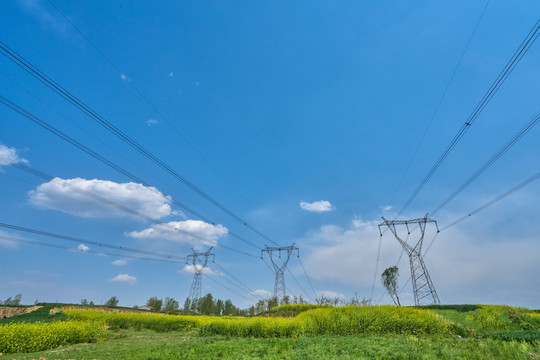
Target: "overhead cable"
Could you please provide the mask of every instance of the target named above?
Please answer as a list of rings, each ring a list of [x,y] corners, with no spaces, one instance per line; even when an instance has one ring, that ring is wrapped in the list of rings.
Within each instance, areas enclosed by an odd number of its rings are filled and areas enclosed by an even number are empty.
[[[137,142],[74,95],[60,85],[32,64],[1,41],[0,42],[0,52],[10,60],[55,92],[60,96],[80,110],[96,122],[135,150],[140,153],[161,168],[195,192],[200,196],[220,209],[231,217],[263,238],[275,244],[273,240],[249,224],[232,211],[215,199],[164,162],[146,148]]]
[[[435,173],[450,153],[477,119],[480,114],[491,100],[502,85],[525,55],[540,34],[540,18],[538,20],[510,59],[472,112],[435,163],[401,209],[398,214],[399,215],[408,208],[419,193]]]
[[[540,112],[539,112],[529,121],[515,134],[500,148],[470,177],[456,190],[445,200],[432,211],[429,213],[433,215],[444,207],[468,186],[473,182],[494,163],[512,147],[535,126],[540,122]]]

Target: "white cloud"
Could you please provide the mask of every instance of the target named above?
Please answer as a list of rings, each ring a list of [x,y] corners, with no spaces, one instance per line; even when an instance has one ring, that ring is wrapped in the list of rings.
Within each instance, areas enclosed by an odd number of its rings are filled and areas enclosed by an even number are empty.
[[[17,248],[17,244],[15,241],[11,241],[8,239],[20,239],[20,237],[13,235],[10,234],[1,230],[0,231],[0,246],[7,248],[13,249]]]
[[[0,171],[2,171],[2,166],[4,166],[19,163],[23,163],[27,164],[28,162],[27,160],[19,156],[15,148],[11,148],[0,144]]]
[[[124,73],[120,74],[120,77],[122,80],[127,82],[130,81],[128,77],[124,74],[122,74]]]
[[[146,122],[148,126],[153,126],[158,124],[158,121],[154,119],[148,119]]]
[[[58,32],[62,33],[66,30],[68,26],[66,22],[59,19],[51,14],[43,5],[43,1],[39,0],[18,0],[18,2],[27,13],[37,18],[45,24],[50,27],[54,30]]]
[[[202,265],[185,265],[181,272],[184,273],[194,274],[196,269],[199,270],[202,268]],[[202,269],[202,273],[204,274],[211,275],[221,275],[213,270],[209,267],[206,267]]]
[[[391,210],[392,208],[392,206],[388,205],[386,206],[380,206],[380,208],[383,212],[387,212]]]
[[[174,72],[171,71],[168,75],[169,77],[173,77],[174,76]]]
[[[534,224],[531,234],[525,236],[519,225],[510,232],[507,221],[499,220],[491,214],[486,214],[486,221],[477,220],[441,231],[437,236],[430,251],[425,257],[425,263],[441,301],[447,303],[495,303],[529,307],[536,306],[540,293],[540,263],[538,259],[540,244],[534,234],[538,225]],[[382,221],[366,221],[356,218],[345,228],[334,225],[326,225],[296,241],[304,250],[303,261],[307,272],[311,278],[321,283],[358,289],[361,296],[369,298],[374,279],[375,285],[374,302],[378,301],[384,290],[381,284],[381,274],[385,268],[396,265],[401,253],[399,285],[405,287],[400,297],[404,303],[413,304],[411,281],[406,284],[411,274],[407,254],[402,254],[402,248],[394,236],[390,231],[386,231],[381,240],[377,226]],[[419,239],[419,230],[412,230],[410,236],[404,228],[401,237],[413,246]],[[430,225],[426,231],[423,250],[427,249],[436,234],[435,226]],[[380,241],[381,248],[377,274],[375,271]],[[516,211],[509,206],[508,211]],[[440,221],[447,224],[451,221]],[[452,221],[455,216],[449,216]]]
[[[133,231],[126,234],[128,236],[139,239],[150,240],[166,240],[180,243],[191,244],[198,248],[202,246],[213,246],[217,245],[217,240],[221,237],[225,236],[228,232],[227,228],[221,225],[213,225],[197,220],[187,220],[183,221],[174,221],[166,223],[151,225],[151,227],[140,231]]]
[[[40,209],[55,210],[80,217],[91,218],[116,217],[127,217],[136,215],[94,199],[89,194],[102,198],[120,205],[125,208],[141,213],[153,219],[158,219],[170,215],[171,211],[169,201],[157,194],[161,194],[157,189],[146,187],[140,184],[132,183],[117,183],[110,181],[93,179],[89,180],[78,178],[64,180],[59,178],[55,178],[49,182],[41,184],[36,189],[29,192],[29,202]]]
[[[83,244],[79,244],[81,245],[78,245],[76,249],[79,251],[83,252],[87,252],[89,249],[89,247]]]
[[[250,293],[253,295],[264,298],[271,298],[273,294],[270,292],[266,290],[262,289],[257,289]]]
[[[124,266],[128,264],[129,263],[125,260],[119,259],[114,261],[110,264],[117,266]]]
[[[321,201],[317,201],[310,203],[302,201],[300,203],[300,207],[305,210],[307,211],[320,213],[321,212],[326,212],[331,211],[335,209],[330,203],[329,201],[323,200],[319,200]]]
[[[115,282],[131,284],[135,284],[137,281],[136,277],[128,275],[129,274],[120,274],[109,281],[111,282]]]
[[[344,294],[328,290],[322,290],[316,292],[317,297],[319,298],[323,297],[333,299],[337,298],[341,299],[345,299],[345,295]]]

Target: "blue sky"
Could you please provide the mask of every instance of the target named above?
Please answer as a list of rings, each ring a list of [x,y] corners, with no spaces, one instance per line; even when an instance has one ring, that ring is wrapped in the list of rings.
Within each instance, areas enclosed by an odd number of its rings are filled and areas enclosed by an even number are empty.
[[[88,242],[97,242],[184,257],[194,248],[202,251],[214,244],[215,264],[203,281],[203,291],[246,307],[260,299],[236,286],[231,274],[259,296],[273,292],[274,276],[259,256],[264,246],[297,244],[301,256],[290,260],[286,281],[290,293],[315,298],[303,270],[302,263],[318,295],[370,298],[377,265],[373,300],[388,304],[378,274],[399,260],[401,248],[389,232],[382,237],[379,263],[377,258],[381,217],[394,218],[479,102],[538,19],[540,4],[536,1],[505,2],[495,1],[430,1],[236,2],[138,2],[130,1],[72,2],[60,0],[17,0],[0,4],[0,40],[241,220],[227,214],[116,137],[2,55],[0,59],[0,94],[143,181],[138,183],[41,128],[2,104],[0,108],[0,153],[4,163],[0,169],[0,223],[76,237],[86,241],[70,242],[0,227],[0,299],[23,293],[23,302],[92,300],[97,304],[117,295],[122,306],[141,305],[151,296],[186,299],[193,275],[184,263],[163,263],[95,254],[102,250]],[[540,308],[539,183],[534,182],[487,209],[441,232],[426,256],[426,263],[442,303],[496,303]],[[533,45],[428,183],[399,219],[418,218],[434,210],[538,111],[540,43]],[[483,205],[538,172],[539,130],[535,127],[472,184],[433,217],[443,226]],[[78,248],[77,252],[7,240],[12,238]],[[12,165],[25,165],[55,177],[49,182]],[[404,256],[399,263],[402,286],[411,273]],[[410,283],[402,291],[403,303],[413,304]],[[211,225],[176,204],[182,203],[216,224]],[[427,229],[426,244],[434,237],[434,228]]]

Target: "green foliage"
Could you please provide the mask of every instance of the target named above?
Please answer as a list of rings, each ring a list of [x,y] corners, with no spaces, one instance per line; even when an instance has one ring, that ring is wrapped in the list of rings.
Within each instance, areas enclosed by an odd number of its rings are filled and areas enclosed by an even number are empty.
[[[459,305],[438,305],[434,304],[432,305],[427,305],[419,306],[417,307],[422,309],[443,310],[454,310],[460,312],[469,312],[477,310],[482,308],[478,305],[465,304]]]
[[[419,337],[407,335],[367,336],[301,336],[297,338],[266,338],[218,336],[192,336],[188,333],[163,333],[156,336],[155,332],[147,330],[140,331],[122,330],[121,334],[112,333],[114,340],[102,342],[69,346],[58,349],[29,354],[13,354],[9,359],[27,360],[43,358],[48,359],[114,359],[147,360],[153,359],[168,360],[198,359],[202,360],[219,359],[265,359],[269,360],[324,359],[390,359],[401,360],[420,359],[424,360],[457,359],[490,360],[495,359],[532,360],[538,357],[539,347],[531,343],[521,342],[471,338],[461,339],[454,336],[446,337],[426,335]]]
[[[370,334],[450,334],[456,332],[455,326],[440,316],[430,311],[411,308],[405,308],[390,306],[346,306],[342,307],[331,307],[315,309],[301,313],[295,318],[304,323],[305,333],[316,335],[328,334],[335,335]]]
[[[163,311],[169,313],[171,313],[179,310],[179,302],[177,301],[173,298],[166,297],[164,301],[163,307]]]
[[[155,311],[160,311],[162,307],[163,301],[164,300],[159,299],[156,297],[152,297],[147,300],[146,305],[150,307]]]
[[[13,323],[0,326],[0,353],[34,352],[41,350],[50,349],[58,346],[86,342],[92,342],[104,340],[107,334],[106,330],[103,323],[86,321],[64,321],[66,322],[42,323]]]
[[[38,322],[42,322],[47,323],[59,320],[64,320],[68,317],[61,312],[53,311],[52,315],[50,311],[63,305],[60,304],[42,303],[37,305],[41,307],[31,312],[14,316],[9,318],[0,319],[0,324],[16,323],[20,322],[33,323]]]
[[[506,341],[523,341],[531,343],[535,342],[540,341],[540,330],[534,330],[532,331],[520,331],[504,332],[491,334],[490,337],[494,339],[498,339]]]
[[[189,330],[197,326],[199,317],[193,316],[186,316],[146,313],[126,313],[108,312],[93,310],[64,310],[64,313],[70,318],[77,320],[90,320],[106,322],[111,327],[124,329],[133,328],[139,330],[144,329],[148,329],[161,332],[172,331]]]
[[[104,303],[104,306],[109,307],[116,307],[118,305],[119,301],[117,297],[115,296],[112,297]]]
[[[393,266],[386,269],[381,275],[381,279],[384,286],[391,297],[395,305],[400,306],[399,296],[398,295],[398,287],[397,283],[399,275],[399,270],[397,266]]]

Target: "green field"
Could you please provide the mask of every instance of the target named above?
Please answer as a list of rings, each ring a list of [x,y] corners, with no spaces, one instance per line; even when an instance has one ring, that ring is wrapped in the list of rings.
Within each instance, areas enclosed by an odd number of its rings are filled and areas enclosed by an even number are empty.
[[[540,314],[531,310],[501,306],[445,306],[431,309],[423,308],[383,306],[368,306],[322,307],[293,305],[280,307],[262,317],[249,318],[175,315],[135,313],[131,314],[78,309],[65,310],[62,314],[55,314],[52,323],[36,323],[43,327],[41,336],[44,344],[48,334],[54,334],[46,326],[77,326],[79,334],[52,344],[50,350],[3,355],[10,359],[212,359],[220,358],[241,359],[358,359],[540,359]],[[29,313],[4,320],[26,326]],[[7,344],[6,328],[13,325],[0,325],[0,349]],[[11,340],[32,343],[34,335]],[[50,321],[52,316],[42,310],[43,321]],[[85,326],[93,330],[86,333],[82,330]],[[35,315],[30,321],[37,320]]]

